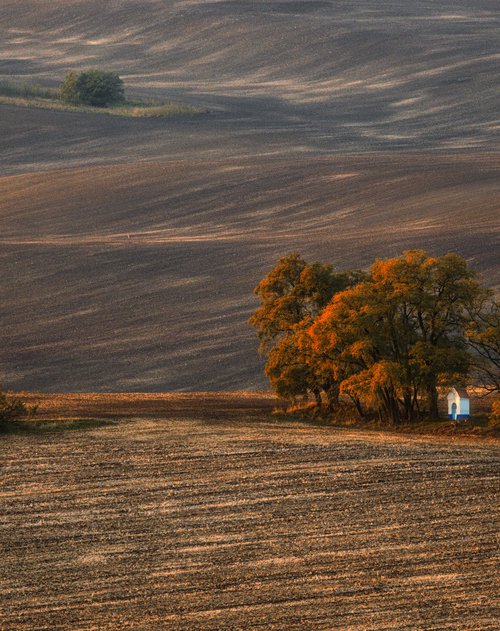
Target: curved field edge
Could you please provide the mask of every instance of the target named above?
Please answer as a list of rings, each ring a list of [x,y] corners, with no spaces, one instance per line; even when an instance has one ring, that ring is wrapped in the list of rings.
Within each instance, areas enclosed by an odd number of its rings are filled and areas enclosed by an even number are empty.
[[[431,437],[438,440],[480,440],[495,441],[500,439],[499,427],[487,420],[491,410],[491,397],[473,396],[472,401],[473,414],[469,422],[454,423],[446,419],[446,401],[442,397],[440,401],[442,418],[438,420],[406,424],[396,427],[370,420],[365,421],[355,418],[354,411],[345,411],[344,418],[341,412],[334,418],[319,415],[310,408],[297,408],[293,411],[286,412],[289,402],[280,399],[270,391],[242,391],[238,392],[90,393],[53,393],[31,392],[9,393],[13,397],[21,399],[27,406],[36,408],[36,414],[12,424],[11,431],[33,431],[75,429],[87,429],[110,423],[118,423],[132,419],[150,419],[160,421],[169,418],[191,418],[217,420],[222,423],[242,425],[246,422],[280,425],[290,429],[295,425],[297,429],[305,427],[328,428],[333,431],[366,433],[389,437],[408,436]]]

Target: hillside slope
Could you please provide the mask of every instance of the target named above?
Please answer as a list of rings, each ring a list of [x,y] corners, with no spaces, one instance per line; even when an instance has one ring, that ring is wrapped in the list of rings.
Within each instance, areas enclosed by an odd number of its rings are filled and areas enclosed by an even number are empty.
[[[291,125],[318,125],[316,142],[329,150],[350,144],[352,149],[367,147],[439,147],[444,148],[490,146],[498,135],[497,95],[500,87],[498,70],[500,18],[496,0],[457,0],[434,3],[425,0],[345,1],[253,0],[177,0],[116,0],[104,3],[99,0],[3,0],[0,15],[0,76],[22,76],[46,82],[60,81],[66,69],[102,66],[119,71],[129,87],[151,94],[190,99],[239,116]]]
[[[251,290],[281,255],[297,249],[310,260],[330,260],[339,268],[366,266],[377,256],[391,256],[406,248],[425,247],[436,253],[456,250],[468,257],[490,282],[498,282],[498,210],[500,163],[496,158],[444,156],[429,163],[426,156],[382,156],[297,160],[266,158],[214,162],[182,161],[106,166],[3,177],[0,210],[3,228],[0,245],[3,339],[0,370],[8,387],[66,390],[197,390],[259,388],[265,384],[256,351],[257,341],[245,322],[256,304]]]
[[[310,260],[331,260],[338,268],[367,266],[375,256],[391,256],[406,248],[423,247],[438,255],[452,249],[464,254],[491,285],[498,284],[498,226],[499,174],[497,94],[500,28],[497,2],[485,0],[430,3],[423,0],[390,2],[190,1],[3,0],[0,13],[0,78],[28,79],[55,86],[68,68],[107,67],[123,75],[130,94],[177,99],[207,106],[211,113],[190,119],[137,120],[0,105],[0,241],[1,383],[7,388],[57,390],[202,390],[259,388],[265,385],[254,336],[245,323],[255,305],[251,289],[280,256],[297,249]]]

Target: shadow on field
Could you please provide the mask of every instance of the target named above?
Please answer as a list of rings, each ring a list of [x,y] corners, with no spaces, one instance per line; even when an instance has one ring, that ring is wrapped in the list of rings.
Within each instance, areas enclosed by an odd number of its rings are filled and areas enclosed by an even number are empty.
[[[194,392],[150,393],[83,393],[57,394],[24,392],[15,394],[28,406],[35,406],[37,410],[36,417],[16,422],[8,426],[7,433],[35,433],[93,429],[112,425],[117,426],[130,421],[142,420],[157,421],[158,427],[164,424],[188,421],[215,428],[240,428],[258,425],[262,427],[280,426],[280,430],[296,430],[300,427],[327,428],[335,432],[342,431],[381,432],[385,434],[485,438],[496,439],[499,435],[499,428],[489,420],[491,404],[480,399],[474,399],[476,414],[466,422],[457,423],[447,420],[445,408],[441,409],[441,419],[433,421],[429,420],[396,426],[382,423],[376,418],[360,420],[347,409],[336,417],[317,415],[312,407],[287,413],[285,402],[278,400],[271,392],[226,392],[216,393]]]
[[[228,421],[232,423],[260,419],[271,420],[271,414],[278,400],[270,393],[147,393],[78,393],[64,394],[32,393],[24,392],[16,394],[26,405],[37,407],[37,418],[23,423],[70,423],[77,424],[75,429],[102,424],[109,424],[122,420],[138,418],[147,419],[189,419],[214,423]]]
[[[13,421],[4,426],[0,426],[0,435],[4,434],[37,434],[49,432],[61,432],[75,430],[80,430],[93,429],[116,424],[116,421],[109,419],[78,418],[74,419],[29,419]]]

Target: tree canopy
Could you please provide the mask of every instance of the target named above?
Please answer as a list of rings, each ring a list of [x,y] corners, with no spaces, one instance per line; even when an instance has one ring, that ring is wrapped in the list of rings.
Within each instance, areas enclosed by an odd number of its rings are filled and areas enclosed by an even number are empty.
[[[435,258],[420,250],[413,250],[391,259],[375,261],[368,275],[357,271],[334,273],[331,266],[318,263],[308,264],[296,253],[283,258],[254,290],[262,302],[250,320],[261,338],[261,351],[267,355],[266,372],[278,394],[293,397],[312,393],[319,405],[325,399],[330,409],[337,404],[339,395],[348,396],[361,414],[371,410],[395,423],[414,420],[426,415],[436,418],[438,414],[438,386],[466,383],[473,366],[481,367],[492,383],[492,356],[495,343],[498,361],[498,310],[491,307],[491,292],[484,287],[462,257],[451,253]]]
[[[79,73],[75,71],[70,71],[66,74],[65,79],[60,89],[60,95],[62,100],[75,104],[79,103],[99,107],[106,107],[109,105],[119,103],[125,101],[123,82],[117,73],[95,69],[92,69]]]
[[[485,301],[479,304],[472,316],[467,332],[468,344],[471,350],[473,374],[476,381],[486,392],[500,392],[500,305],[498,301],[491,297]]]
[[[253,291],[260,299],[260,306],[250,318],[250,324],[256,328],[261,344],[260,349],[263,354],[267,354],[266,374],[279,395],[294,397],[311,392],[319,404],[323,393],[331,405],[338,399],[337,382],[323,364],[319,365],[316,356],[312,351],[307,329],[315,320],[335,294],[352,286],[365,277],[364,273],[359,271],[335,272],[330,264],[313,263],[308,265],[299,253],[293,253],[280,259],[274,269],[265,276]]]

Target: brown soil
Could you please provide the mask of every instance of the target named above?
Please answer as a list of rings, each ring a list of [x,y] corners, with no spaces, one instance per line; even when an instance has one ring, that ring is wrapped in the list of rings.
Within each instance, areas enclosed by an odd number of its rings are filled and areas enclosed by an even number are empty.
[[[14,389],[128,391],[262,389],[265,385],[253,335],[245,323],[255,304],[250,290],[280,255],[299,249],[309,260],[330,260],[338,267],[365,267],[375,256],[391,256],[405,248],[424,247],[437,254],[458,250],[494,285],[499,282],[496,252],[498,237],[498,9],[496,0],[347,2],[147,0],[3,0],[0,15],[0,78],[34,81],[54,87],[69,68],[105,67],[122,74],[131,97],[171,99],[210,108],[210,114],[193,120],[137,120],[1,106],[0,249],[1,385]],[[40,406],[40,420],[30,430],[0,436],[0,584],[2,629],[498,629],[496,557],[498,448],[493,442],[421,438],[329,428],[269,417],[274,400],[267,395],[185,395],[25,395]],[[75,428],[81,418],[89,420],[86,430],[53,431],[55,425]]]
[[[165,393],[107,393],[55,394],[25,392],[12,395],[16,398],[20,398],[27,406],[36,406],[36,413],[33,418],[37,420],[80,418],[91,418],[95,419],[106,418],[151,418],[160,419],[165,416],[170,417],[208,418],[212,421],[216,418],[228,418],[234,420],[240,411],[246,420],[249,416],[268,417],[275,407],[279,405],[274,395],[268,392]]]
[[[0,371],[3,387],[17,390],[102,391],[231,390],[262,389],[266,384],[257,352],[258,340],[246,322],[257,303],[251,290],[285,253],[298,250],[309,260],[331,261],[337,269],[364,267],[376,258],[395,255],[406,249],[422,247],[437,255],[453,250],[467,257],[491,285],[499,282],[497,254],[500,160],[494,155],[470,155],[380,154],[321,158],[258,158],[156,162],[70,169],[0,178],[2,233],[0,237],[2,332]]]
[[[106,67],[121,73],[130,92],[178,99],[209,107],[217,114],[212,134],[225,147],[228,135],[239,134],[238,150],[245,153],[257,135],[267,150],[287,152],[281,139],[292,136],[300,150],[349,151],[409,148],[498,148],[497,96],[499,87],[498,62],[498,4],[496,0],[445,0],[435,3],[424,0],[337,1],[283,0],[116,0],[3,0],[0,16],[0,75],[34,79],[55,85],[69,68]],[[164,156],[184,150],[192,141],[168,126],[168,139],[161,150]],[[93,138],[95,156],[101,159],[115,139],[116,127],[111,126],[108,135]],[[205,141],[211,127],[197,127],[199,136],[196,149],[202,153],[221,149],[216,141],[208,150]],[[58,158],[77,158],[67,143],[73,132],[60,137]],[[76,122],[74,133],[86,151],[90,150],[88,132]],[[133,131],[133,124],[122,127]]]
[[[494,629],[499,626],[495,598],[500,586],[496,575],[498,515],[494,497],[498,487],[498,445],[355,432],[269,418],[272,401],[267,395],[182,395],[159,396],[31,395],[41,403],[42,416],[109,415],[116,419],[109,425],[81,431],[43,431],[4,435],[0,441],[0,463],[2,474],[0,533],[2,544],[0,571],[2,610],[1,627],[7,629],[310,629]]]

